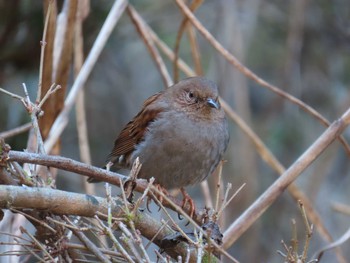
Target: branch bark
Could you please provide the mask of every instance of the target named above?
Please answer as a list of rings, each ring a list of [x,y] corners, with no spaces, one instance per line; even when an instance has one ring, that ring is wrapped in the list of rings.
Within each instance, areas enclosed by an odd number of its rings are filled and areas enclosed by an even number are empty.
[[[76,173],[85,176],[91,177],[99,181],[107,182],[120,187],[120,182],[124,182],[128,180],[129,177],[116,173],[112,172],[96,167],[79,162],[65,157],[31,153],[25,152],[13,151],[8,152],[9,162],[13,161],[23,163],[29,163],[36,164],[49,167],[52,167]],[[167,197],[178,207],[174,207],[171,203],[166,200],[163,200],[163,205],[168,208],[178,212],[177,208],[182,206],[182,201],[179,200],[171,196]],[[146,189],[148,184],[146,180],[142,179],[137,179],[136,184],[135,190],[141,193]],[[202,217],[198,211],[195,211],[194,220],[201,225],[201,221]],[[183,209],[186,213],[190,213],[191,207],[188,203]],[[152,199],[152,195],[150,192],[149,195]]]
[[[4,209],[17,208],[35,209],[47,211],[57,215],[72,215],[88,217],[93,217],[97,214],[107,214],[108,203],[107,199],[95,196],[75,193],[47,188],[43,188],[16,186],[0,185],[0,208]],[[166,227],[148,214],[138,211],[134,211],[134,216],[132,219],[136,227],[141,233],[145,237],[157,245],[162,248],[162,240],[166,237],[174,233],[170,228]],[[163,247],[167,254],[175,258],[179,255],[186,259],[188,243],[181,242],[171,247]],[[117,199],[116,202],[112,202],[112,214],[115,218],[123,216],[123,206]],[[190,262],[196,262],[197,256],[195,250],[190,250]],[[211,257],[212,262],[216,261]]]

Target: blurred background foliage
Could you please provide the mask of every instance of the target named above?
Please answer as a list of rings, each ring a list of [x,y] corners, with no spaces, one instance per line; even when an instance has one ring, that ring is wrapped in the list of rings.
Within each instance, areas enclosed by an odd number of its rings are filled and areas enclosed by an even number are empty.
[[[299,98],[316,109],[332,122],[350,106],[349,88],[350,82],[350,6],[346,0],[288,1],[240,0],[206,0],[196,12],[197,17],[218,41],[260,77]],[[137,112],[143,102],[147,97],[164,88],[159,72],[129,18],[124,14],[113,33],[86,85],[86,110],[88,118],[88,129],[93,165],[102,166],[118,132]],[[248,79],[230,65],[198,34],[202,63],[205,75],[218,83],[222,97],[228,102],[262,139],[285,167],[293,163],[322,132],[325,128],[313,118],[290,103]],[[43,6],[41,1],[17,0],[8,1],[2,0],[0,6],[0,86],[18,94],[23,94],[21,83],[26,83],[33,100],[37,90],[41,40],[43,27]],[[350,204],[349,160],[339,142],[334,142],[296,182],[300,188],[314,203],[331,234],[336,240],[349,226],[349,216],[335,212],[331,206],[336,202]],[[291,237],[291,219],[295,217],[302,241],[305,231],[297,204],[286,191],[251,229],[235,243],[230,252],[243,262],[282,262],[282,258],[275,251],[281,249],[280,240],[288,241]],[[225,157],[227,161],[223,173],[225,182],[231,182],[235,190],[244,183],[248,184],[229,207],[226,226],[245,210],[276,178],[277,174],[264,163],[246,137],[234,124],[230,121],[231,141]],[[174,1],[155,0],[130,1],[160,38],[173,48],[182,16]],[[91,0],[91,11],[84,24],[84,35],[85,55],[89,51],[113,2]],[[0,93],[0,131],[5,131],[30,121],[30,117],[18,102]],[[70,123],[62,137],[62,156],[79,159],[78,141],[73,112]],[[81,177],[59,172],[58,178],[59,188],[82,192]],[[180,56],[192,66],[190,45],[185,34],[180,46]],[[27,133],[7,140],[14,150],[26,149]],[[316,231],[311,242],[311,253],[325,244]],[[201,205],[201,194],[198,187],[192,187],[189,191]],[[334,252],[327,252],[323,262],[335,262]],[[350,250],[343,249],[344,255],[350,260]],[[172,72],[172,64],[167,60],[168,71]],[[344,134],[349,140],[349,130]],[[348,241],[343,247],[350,246]]]

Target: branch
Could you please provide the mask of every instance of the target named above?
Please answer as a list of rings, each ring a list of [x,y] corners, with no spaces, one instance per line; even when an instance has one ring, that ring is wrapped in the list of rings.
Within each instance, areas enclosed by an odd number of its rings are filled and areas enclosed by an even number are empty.
[[[0,132],[0,137],[4,138],[4,139],[12,137],[30,130],[30,129],[32,126],[32,124],[31,123],[27,123],[7,131]]]
[[[170,76],[167,70],[166,66],[157,49],[154,44],[154,42],[149,31],[147,27],[143,21],[140,16],[133,7],[129,4],[127,8],[127,11],[133,23],[145,44],[160,73],[161,76],[165,87],[169,87],[173,85],[173,81]]]
[[[293,165],[282,174],[259,198],[225,231],[224,236],[223,247],[226,249],[232,245],[267,209],[276,199],[280,195],[284,192],[284,191],[292,182],[296,180],[301,173],[340,135],[350,122],[350,107],[343,115],[341,118],[332,123],[326,131],[295,161]]]
[[[67,158],[59,156],[55,156],[47,155],[15,151],[11,151],[8,153],[9,161],[13,161],[23,163],[27,163],[38,164],[44,166],[52,167],[76,173],[85,176],[91,177],[99,181],[107,182],[120,187],[120,181],[124,182],[128,180],[129,177],[103,169],[89,165]],[[163,204],[164,206],[173,210],[177,211],[178,208],[171,204],[173,203],[177,205],[175,206],[181,207],[183,202],[171,196],[167,197],[172,201],[170,202],[164,199]],[[148,185],[147,181],[142,179],[136,180],[136,185],[135,190],[141,193],[144,192]],[[194,220],[200,224],[202,218],[199,212],[195,210]],[[182,209],[188,213],[191,209],[190,205],[188,204]],[[149,193],[148,196],[152,197],[152,193]]]
[[[88,217],[93,217],[97,214],[107,215],[107,211],[108,203],[107,199],[95,196],[68,192],[64,191],[47,188],[42,188],[0,185],[0,208],[5,209],[22,207],[22,208],[42,210],[51,212],[58,215],[72,215]],[[143,236],[150,240],[157,245],[162,248],[162,241],[168,236],[175,233],[169,228],[165,227],[153,217],[137,210],[133,219],[136,228],[141,232]],[[172,247],[163,247],[167,254],[175,258],[180,255],[184,258],[186,257],[188,244],[184,242],[180,242]],[[112,213],[113,217],[119,217],[123,215],[123,208],[120,203],[112,202]],[[191,255],[190,262],[196,262],[197,255],[195,250],[191,250]]]

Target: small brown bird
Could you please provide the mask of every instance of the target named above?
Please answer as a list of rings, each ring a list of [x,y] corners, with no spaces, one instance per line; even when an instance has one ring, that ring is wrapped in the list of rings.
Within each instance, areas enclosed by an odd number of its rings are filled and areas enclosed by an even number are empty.
[[[165,90],[152,96],[145,101],[142,109],[124,128],[115,141],[113,149],[106,161],[117,168],[131,168],[134,161],[138,156],[142,166],[137,177],[147,179],[154,177],[157,184],[166,189],[181,188],[199,183],[212,173],[220,162],[228,144],[229,136],[225,114],[218,99],[218,91],[215,83],[203,77],[191,77],[183,80]]]

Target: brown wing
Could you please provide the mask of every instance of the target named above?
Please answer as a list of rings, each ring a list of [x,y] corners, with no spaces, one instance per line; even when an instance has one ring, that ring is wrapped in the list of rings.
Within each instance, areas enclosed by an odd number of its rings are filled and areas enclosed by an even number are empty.
[[[161,108],[150,107],[160,96],[163,92],[159,92],[146,100],[143,105],[142,109],[124,128],[119,135],[115,141],[113,150],[109,155],[107,159],[107,164],[110,160],[112,163],[116,163],[118,158],[123,155],[123,161],[119,164],[122,166],[127,166],[131,165],[129,161],[130,156],[135,148],[135,146],[143,140],[144,135],[147,130],[148,125],[155,120],[157,116],[162,110]]]

